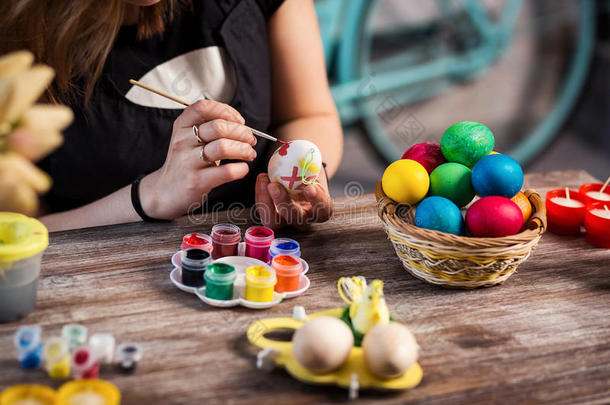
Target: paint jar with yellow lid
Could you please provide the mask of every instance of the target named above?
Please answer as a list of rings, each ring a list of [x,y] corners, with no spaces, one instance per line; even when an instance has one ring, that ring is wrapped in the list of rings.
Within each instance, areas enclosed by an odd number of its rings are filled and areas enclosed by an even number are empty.
[[[36,299],[36,294],[42,254],[48,245],[48,232],[45,226],[37,220],[20,214],[7,212],[0,212],[0,322],[7,322],[16,320],[24,317],[34,310]]]
[[[277,281],[275,273],[272,269],[264,266],[253,266],[246,269],[245,282],[246,282],[245,297],[246,301],[261,302],[269,302],[273,300],[274,287]]]
[[[119,389],[114,385],[106,381],[95,379],[85,379],[72,381],[64,384],[58,389],[55,405],[69,405],[92,404],[115,405],[120,405],[121,397]]]
[[[17,405],[21,404],[36,405],[55,405],[56,397],[56,392],[49,387],[40,385],[28,384],[23,384],[6,388],[0,395],[0,405]]]

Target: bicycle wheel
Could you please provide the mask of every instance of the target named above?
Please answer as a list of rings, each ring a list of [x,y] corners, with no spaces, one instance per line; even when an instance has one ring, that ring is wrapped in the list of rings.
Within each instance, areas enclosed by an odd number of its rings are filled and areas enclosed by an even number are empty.
[[[359,23],[346,27],[348,34],[359,46],[347,46],[340,55],[338,74],[340,82],[360,81],[359,92],[356,98],[357,109],[368,138],[379,156],[387,162],[398,159],[406,148],[417,142],[439,142],[445,128],[458,121],[471,120],[482,122],[492,129],[496,137],[496,150],[511,155],[524,164],[536,157],[553,138],[571,111],[585,82],[591,57],[594,40],[594,3],[590,0],[550,0],[522,3],[516,0],[487,1],[479,22],[466,9],[467,3],[448,0],[430,1],[378,0],[362,4]],[[488,44],[480,32],[481,26],[499,23],[511,7],[515,13],[511,29],[506,29],[504,44],[501,40]]]

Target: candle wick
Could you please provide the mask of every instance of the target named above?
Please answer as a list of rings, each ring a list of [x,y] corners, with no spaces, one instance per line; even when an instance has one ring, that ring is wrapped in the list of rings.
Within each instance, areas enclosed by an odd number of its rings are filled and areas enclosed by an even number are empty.
[[[610,212],[610,210],[607,205],[604,205],[604,207],[606,211],[606,212]]]
[[[604,190],[609,183],[610,181],[610,176],[609,176],[605,183],[603,185],[601,189],[600,188],[600,193],[603,193]]]
[[[565,189],[566,197],[569,201],[571,199],[570,196],[569,190],[567,186]]]

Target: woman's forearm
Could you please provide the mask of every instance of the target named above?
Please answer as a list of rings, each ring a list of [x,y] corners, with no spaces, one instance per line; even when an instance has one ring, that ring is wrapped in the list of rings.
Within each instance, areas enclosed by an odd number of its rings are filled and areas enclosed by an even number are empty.
[[[303,139],[308,140],[316,144],[321,150],[323,162],[326,163],[326,171],[329,178],[333,176],[337,170],[341,161],[343,149],[343,133],[337,114],[328,114],[301,118],[290,121],[277,128],[273,133],[281,139],[288,141],[292,140]]]

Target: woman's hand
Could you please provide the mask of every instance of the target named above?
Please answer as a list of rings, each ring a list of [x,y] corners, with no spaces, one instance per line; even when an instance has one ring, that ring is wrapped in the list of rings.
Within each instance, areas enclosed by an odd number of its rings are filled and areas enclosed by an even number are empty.
[[[228,182],[243,178],[248,172],[248,165],[244,162],[226,164],[218,166],[219,160],[230,159],[250,161],[256,158],[256,152],[253,147],[257,142],[250,129],[244,126],[245,120],[237,111],[228,105],[208,100],[200,100],[185,109],[183,113],[175,120],[167,156],[163,166],[143,179],[140,184],[140,197],[143,209],[148,216],[159,219],[173,219],[183,215],[193,203],[202,203],[212,189]],[[198,127],[198,133],[203,145],[198,142],[193,130],[194,125]],[[201,150],[204,146],[204,159],[201,159]]]
[[[263,225],[275,229],[290,225],[298,229],[306,229],[314,222],[325,222],[332,216],[333,208],[333,202],[328,190],[325,174],[321,173],[316,184],[306,186],[300,194],[289,194],[281,184],[275,182],[271,182],[267,174],[263,173],[258,176],[255,193],[257,212]]]

